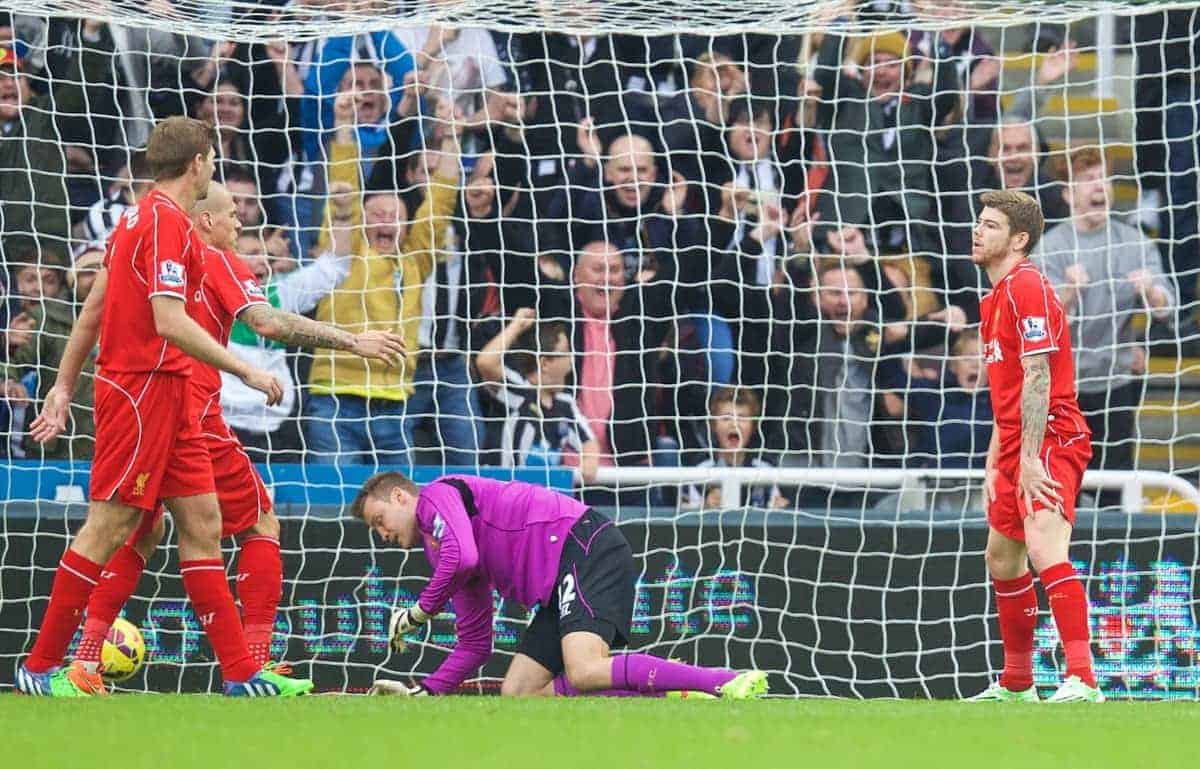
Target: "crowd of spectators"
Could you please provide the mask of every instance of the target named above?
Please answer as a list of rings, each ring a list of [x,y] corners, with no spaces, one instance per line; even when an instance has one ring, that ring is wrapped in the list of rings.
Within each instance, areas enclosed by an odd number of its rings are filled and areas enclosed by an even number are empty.
[[[643,465],[871,467],[885,465],[980,467],[991,417],[974,326],[986,280],[968,259],[979,191],[992,188],[1026,189],[1042,201],[1048,229],[1037,255],[1074,318],[1081,397],[1100,443],[1095,466],[1128,467],[1147,356],[1133,318],[1146,309],[1162,327],[1193,323],[1197,271],[1195,93],[1171,83],[1164,93],[1162,230],[1175,238],[1157,241],[1113,212],[1112,175],[1101,147],[1053,152],[1039,129],[1046,97],[1074,65],[1070,39],[1038,37],[1042,56],[1020,89],[1001,89],[1001,60],[980,28],[842,35],[838,18],[816,35],[583,35],[427,27],[248,45],[71,19],[14,17],[0,12],[0,242],[8,284],[3,402],[12,456],[89,457],[89,385],[80,389],[72,438],[41,448],[21,442],[22,424],[46,384],[121,212],[149,189],[140,145],[152,120],[185,113],[217,126],[219,175],[236,200],[242,228],[237,247],[276,305],[357,331],[394,329],[409,342],[405,366],[390,368],[325,349],[301,354],[235,328],[230,346],[289,385],[283,404],[269,408],[232,378],[225,379],[224,414],[257,460],[574,466],[589,481],[601,466]],[[747,502],[772,507],[791,504],[790,491],[769,486],[747,489]],[[1163,13],[1158,40],[1191,35],[1193,20]],[[683,505],[713,505],[714,490],[690,486],[678,495]],[[289,11],[264,8],[255,19],[265,23]],[[318,13],[329,0],[297,0]]]

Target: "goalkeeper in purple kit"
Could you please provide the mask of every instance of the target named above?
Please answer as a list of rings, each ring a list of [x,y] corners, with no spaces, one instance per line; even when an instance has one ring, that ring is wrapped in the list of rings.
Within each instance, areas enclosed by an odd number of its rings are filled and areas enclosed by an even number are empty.
[[[442,666],[413,688],[397,682],[377,681],[375,691],[407,695],[450,694],[488,659],[492,651],[493,589],[506,599],[539,607],[504,678],[500,693],[507,696],[664,696],[678,691],[731,699],[748,699],[768,692],[765,672],[704,668],[633,652],[611,656],[610,650],[628,645],[637,573],[629,543],[612,521],[570,497],[533,484],[497,481],[473,476],[445,476],[421,488],[399,472],[384,472],[367,479],[351,510],[386,541],[408,548],[422,544],[434,573],[414,605],[394,610],[389,631],[394,648],[404,649],[404,639],[451,603],[456,617],[457,644]]]

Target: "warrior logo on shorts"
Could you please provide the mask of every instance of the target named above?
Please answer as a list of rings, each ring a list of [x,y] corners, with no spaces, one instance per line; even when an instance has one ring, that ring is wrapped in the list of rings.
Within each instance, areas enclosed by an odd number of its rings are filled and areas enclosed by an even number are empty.
[[[159,275],[158,278],[160,283],[166,286],[180,287],[184,285],[185,281],[185,273],[184,266],[177,262],[169,260],[164,260],[160,265]]]
[[[139,473],[135,478],[133,491],[132,492],[133,496],[142,496],[145,492],[145,488],[149,478],[149,473]]]
[[[573,574],[565,574],[562,580],[559,593],[559,611],[560,617],[565,617],[571,612],[571,603],[576,599],[575,582]]]

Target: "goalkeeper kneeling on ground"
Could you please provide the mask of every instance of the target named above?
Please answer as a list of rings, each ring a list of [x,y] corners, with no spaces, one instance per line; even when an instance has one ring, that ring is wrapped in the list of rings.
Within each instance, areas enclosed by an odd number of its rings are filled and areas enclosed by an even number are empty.
[[[657,697],[679,692],[743,700],[767,693],[765,672],[704,668],[634,652],[611,656],[610,649],[628,645],[637,573],[629,543],[613,521],[568,496],[536,485],[457,475],[442,477],[421,489],[399,472],[384,472],[367,479],[351,510],[386,541],[409,549],[421,543],[434,573],[414,605],[394,610],[389,630],[394,649],[404,651],[406,637],[421,630],[449,602],[453,602],[458,640],[451,654],[434,673],[413,687],[397,681],[377,681],[372,693],[409,695],[450,694],[488,659],[492,651],[493,589],[507,599],[538,608],[501,685],[505,696],[610,696]]]

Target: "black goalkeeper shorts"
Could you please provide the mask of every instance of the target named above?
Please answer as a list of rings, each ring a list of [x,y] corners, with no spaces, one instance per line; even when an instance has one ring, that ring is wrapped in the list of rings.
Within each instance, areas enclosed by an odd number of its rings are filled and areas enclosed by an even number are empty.
[[[561,639],[569,633],[588,632],[598,635],[613,649],[629,645],[637,573],[629,543],[612,520],[589,509],[570,530],[561,555],[556,586],[547,605],[539,607],[517,650],[533,659],[555,675],[564,672]]]

